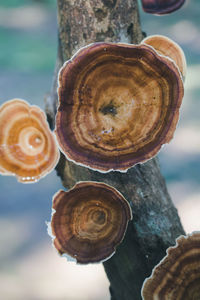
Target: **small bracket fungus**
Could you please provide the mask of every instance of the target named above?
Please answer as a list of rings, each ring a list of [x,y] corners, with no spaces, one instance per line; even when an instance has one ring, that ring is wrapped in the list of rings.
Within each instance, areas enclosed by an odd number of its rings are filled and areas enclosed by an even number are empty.
[[[145,280],[142,289],[142,299],[147,300],[200,300],[200,232],[194,232],[193,234],[186,236],[180,236],[177,240],[176,247],[171,247],[167,250],[167,254],[164,258],[154,269],[151,276]]]
[[[183,51],[179,45],[169,38],[165,36],[159,35],[151,35],[153,36],[149,36],[142,41],[142,43],[146,44],[153,47],[160,55],[163,55],[168,57],[173,60],[179,69],[182,75],[184,81],[186,73],[186,59]]]
[[[47,123],[45,113],[38,107],[29,105],[25,100],[14,99],[4,103],[0,108],[0,173],[3,175],[16,175],[19,182],[27,183],[36,181],[50,172],[54,168],[58,161],[59,157],[59,152],[56,141]]]
[[[141,0],[143,9],[146,13],[156,14],[159,15],[168,14],[173,12],[179,9],[185,2],[185,0]]]
[[[67,254],[76,259],[78,263],[85,264],[89,263],[100,262],[109,258],[114,254],[116,246],[121,242],[125,234],[128,222],[132,218],[130,206],[123,196],[115,189],[107,184],[95,182],[81,182],[76,184],[74,188],[66,192],[60,191],[53,197],[53,214],[51,224],[52,233],[55,238],[54,241],[54,245],[60,254]]]
[[[59,75],[59,86],[58,90],[59,104],[56,120],[56,133],[60,147],[67,158],[78,164],[103,172],[107,172],[113,170],[124,171],[136,164],[152,158],[159,150],[163,144],[169,142],[173,136],[179,114],[179,108],[181,104],[183,95],[183,85],[180,73],[174,63],[167,58],[159,55],[152,47],[143,44],[139,45],[104,43],[94,43],[78,51],[61,69]]]

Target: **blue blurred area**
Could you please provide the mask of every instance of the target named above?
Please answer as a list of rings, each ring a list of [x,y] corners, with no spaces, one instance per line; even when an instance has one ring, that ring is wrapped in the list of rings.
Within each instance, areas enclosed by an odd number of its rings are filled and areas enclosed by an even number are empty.
[[[0,104],[7,100],[14,98],[19,98],[27,100],[31,104],[35,104],[44,109],[44,95],[50,91],[51,87],[56,56],[57,41],[56,30],[56,1],[32,1],[34,0],[24,1],[14,0],[12,1],[1,1],[0,8],[0,15],[4,13],[4,17],[0,22],[1,26],[0,31],[1,46],[0,59]],[[2,176],[0,178],[1,197],[0,206],[0,214],[16,214],[37,213],[37,223],[39,218],[44,220],[49,219],[49,215],[52,195],[62,185],[54,172],[45,178],[34,184],[20,184],[14,177]],[[8,16],[17,16],[12,24],[3,23],[3,19],[7,20]],[[22,20],[17,19],[18,13]],[[50,3],[53,7],[49,8]],[[27,20],[27,13],[29,17]]]
[[[1,25],[0,32],[1,45],[0,58],[0,104],[7,100],[14,98],[19,98],[27,100],[30,104],[36,104],[44,109],[44,95],[50,91],[52,80],[56,55],[57,42],[56,29],[56,1],[16,1],[1,1],[0,6]],[[33,184],[24,184],[18,183],[15,177],[3,176],[0,177],[0,216],[4,220],[8,218],[11,226],[15,226],[15,220],[31,219],[31,229],[26,237],[13,251],[12,256],[8,250],[8,258],[5,254],[0,261],[0,267],[4,266],[19,256],[22,256],[32,248],[37,247],[40,242],[48,239],[45,221],[50,220],[51,212],[52,197],[57,190],[62,188],[61,181],[57,176],[55,170],[53,172],[38,182]],[[9,17],[17,18],[11,22],[7,23]],[[21,16],[21,20],[17,19]],[[16,233],[20,235],[20,231]]]
[[[49,237],[47,234],[47,227],[45,221],[50,221],[51,211],[52,197],[57,190],[61,188],[61,184],[59,179],[54,172],[45,178],[34,184],[25,184],[17,183],[15,177],[1,177],[0,183],[1,195],[0,210],[0,214],[4,219],[7,218],[15,225],[15,219],[28,221],[30,217],[32,227],[31,228],[28,235],[18,246],[12,254],[0,261],[0,269],[2,265],[6,265],[9,260],[9,264],[13,258],[14,261],[18,256],[22,256],[32,248],[37,248],[39,243],[46,241],[49,241]]]
[[[91,281],[96,275],[87,273],[91,291],[97,284],[99,289],[91,295],[87,290],[83,297],[83,292],[78,296],[71,280],[71,274],[74,274],[74,282],[82,279],[86,287],[85,272],[79,280],[79,275],[82,271],[77,267],[72,271],[67,263],[59,260],[56,253],[51,250],[51,240],[47,234],[47,229],[45,221],[50,221],[52,197],[62,187],[60,179],[53,170],[53,172],[35,184],[20,184],[14,177],[0,176],[0,287],[3,300],[12,299],[42,299],[47,300],[52,299],[83,300],[87,299],[98,300],[109,299],[109,295],[102,292],[108,285],[107,280],[99,275],[104,283]],[[185,207],[192,205],[200,209],[199,201],[200,193],[200,93],[199,75],[200,69],[200,5],[199,0],[188,0],[182,9],[170,15],[159,17],[143,13],[140,5],[142,29],[149,35],[154,34],[164,34],[179,43],[185,52],[188,66],[188,72],[185,85],[186,89],[178,127],[172,142],[161,150],[159,155],[163,174],[166,178],[174,201],[179,209],[185,225],[188,231],[192,228],[198,230],[198,219],[193,227],[189,227],[188,219],[184,215]],[[56,11],[56,0],[0,0],[0,38],[1,42],[0,57],[0,106],[4,101],[18,97],[44,108],[44,95],[50,91],[53,75],[57,46]],[[32,282],[23,284],[26,279],[26,274],[31,278]],[[74,295],[69,294],[70,286],[74,288]],[[46,274],[42,267],[47,269]],[[70,269],[70,273],[65,273]]]

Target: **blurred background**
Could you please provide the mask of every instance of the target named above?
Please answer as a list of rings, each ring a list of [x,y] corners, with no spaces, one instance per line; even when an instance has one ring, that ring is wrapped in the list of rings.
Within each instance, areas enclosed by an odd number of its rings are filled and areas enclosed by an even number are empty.
[[[52,196],[62,187],[61,182],[54,171],[36,184],[23,185],[18,183],[14,177],[0,176],[0,288],[1,294],[0,299],[7,300],[109,300],[108,284],[102,265],[80,266],[59,257],[51,245],[51,240],[47,233],[47,228],[45,222],[50,220]],[[161,149],[159,156],[162,172],[166,179],[169,191],[177,208],[186,232],[190,232],[200,229],[200,86],[200,5],[199,0],[188,0],[180,10],[170,15],[161,17],[145,14],[140,7],[142,29],[148,34],[164,34],[176,41],[182,46],[186,56],[188,67],[185,85],[185,95],[181,109],[180,120],[173,141]],[[0,0],[0,105],[5,101],[16,97],[26,99],[29,103],[38,105],[44,109],[44,95],[50,91],[56,57],[57,39],[56,0]]]

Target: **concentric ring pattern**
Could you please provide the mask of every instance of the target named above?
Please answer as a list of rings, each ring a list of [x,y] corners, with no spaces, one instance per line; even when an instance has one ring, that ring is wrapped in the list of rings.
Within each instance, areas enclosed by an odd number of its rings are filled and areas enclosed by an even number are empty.
[[[60,71],[58,92],[59,104],[56,120],[56,134],[61,149],[68,159],[77,163],[102,172],[113,170],[125,171],[135,164],[148,160],[158,152],[162,144],[169,142],[173,135],[179,115],[179,109],[183,95],[183,85],[179,70],[172,61],[157,54],[153,48],[146,45],[138,45],[103,43],[96,43],[81,49],[71,60],[66,62]]]
[[[186,236],[182,236],[177,239],[176,247],[171,247],[167,250],[167,254],[164,258],[154,269],[151,276],[145,280],[142,290],[142,295],[144,300],[200,300],[200,232],[195,232],[190,235]]]
[[[50,130],[44,113],[38,106],[30,106],[26,101],[18,99],[14,99],[4,103],[0,108],[0,173],[3,175],[16,175],[18,181],[25,183],[30,182],[35,182],[48,173],[54,168],[59,158],[59,152],[57,144],[53,134]]]
[[[59,253],[61,254],[65,253],[76,259],[78,263],[85,264],[95,262],[99,262],[109,258],[115,251],[116,247],[123,239],[128,223],[132,216],[130,206],[123,196],[115,189],[107,184],[94,182],[79,182],[70,190],[66,192],[60,191],[54,196],[53,203],[53,214],[51,224],[52,232],[54,239],[54,244]]]

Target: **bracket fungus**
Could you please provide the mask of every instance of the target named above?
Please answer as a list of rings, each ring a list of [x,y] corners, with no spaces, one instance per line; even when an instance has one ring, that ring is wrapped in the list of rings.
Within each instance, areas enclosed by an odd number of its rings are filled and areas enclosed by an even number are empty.
[[[143,300],[200,300],[200,232],[195,232],[190,235],[186,236],[180,236],[177,240],[176,246],[168,248],[167,254],[161,262],[154,268],[151,276],[145,280],[142,289],[142,294]]]
[[[180,73],[174,63],[165,57],[159,55],[152,47],[143,44],[139,45],[106,43],[94,43],[79,50],[61,69],[59,75],[59,85],[58,89],[59,105],[56,117],[56,134],[61,149],[68,159],[76,163],[101,172],[107,172],[113,170],[124,171],[136,164],[152,158],[160,149],[162,145],[169,142],[173,136],[179,116],[179,108],[181,104],[183,95],[183,85]]]
[[[156,14],[159,15],[168,14],[173,12],[179,9],[185,2],[185,0],[141,0],[143,9],[146,13]]]
[[[114,188],[106,184],[97,182],[79,182],[70,190],[66,192],[60,190],[53,198],[53,214],[51,222],[51,229],[54,240],[54,245],[60,254],[67,254],[76,259],[78,263],[84,264],[97,262],[101,262],[109,258],[114,254],[116,247],[122,240],[126,231],[128,222],[132,217],[131,210],[129,204],[121,194]]]
[[[169,38],[165,36],[161,35],[153,35],[145,38],[142,42],[143,43],[153,47],[159,54],[168,57],[173,60],[179,69],[182,75],[184,81],[185,78],[186,72],[186,60],[185,55],[181,47],[175,42]]]
[[[54,168],[58,161],[59,157],[59,152],[56,141],[48,125],[45,114],[38,106],[30,106],[26,101],[19,99],[13,99],[6,102],[0,107],[0,173],[3,175],[16,175],[19,182],[27,183],[36,181],[50,172]]]

